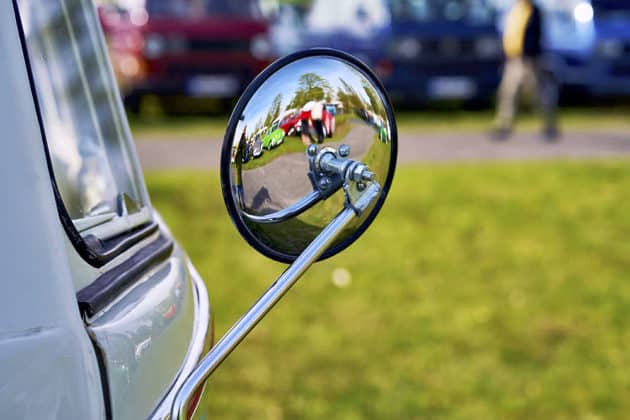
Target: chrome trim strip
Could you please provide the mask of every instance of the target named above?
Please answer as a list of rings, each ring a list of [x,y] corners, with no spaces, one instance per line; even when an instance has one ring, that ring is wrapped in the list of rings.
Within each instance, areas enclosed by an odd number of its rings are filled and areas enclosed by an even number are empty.
[[[195,314],[195,321],[189,349],[184,362],[176,379],[171,386],[167,393],[153,413],[148,418],[151,420],[161,420],[170,418],[169,414],[176,395],[182,386],[184,382],[197,366],[203,354],[207,338],[208,333],[210,333],[210,307],[207,289],[202,279],[188,258],[187,261],[187,269],[190,275],[193,291]]]

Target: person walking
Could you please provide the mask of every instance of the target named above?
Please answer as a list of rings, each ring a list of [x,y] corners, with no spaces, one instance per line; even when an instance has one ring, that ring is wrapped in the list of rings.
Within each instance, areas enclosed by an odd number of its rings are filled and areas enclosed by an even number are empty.
[[[532,96],[536,97],[544,120],[544,128],[543,135],[546,141],[557,140],[558,132],[556,119],[557,97],[557,87],[552,75],[545,69],[542,58],[542,17],[540,9],[530,0],[517,0],[506,17],[503,38],[503,47],[506,60],[498,94],[495,127],[492,135],[495,140],[505,140],[511,135],[512,131],[519,93],[523,89]]]

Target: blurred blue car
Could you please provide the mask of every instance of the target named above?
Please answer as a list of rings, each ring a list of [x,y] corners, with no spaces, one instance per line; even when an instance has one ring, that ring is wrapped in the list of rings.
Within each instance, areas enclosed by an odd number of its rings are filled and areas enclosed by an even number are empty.
[[[384,83],[393,100],[412,104],[433,100],[456,99],[488,103],[494,94],[499,82],[502,57],[501,43],[497,33],[495,9],[489,0],[315,0],[305,19],[305,29],[302,35],[302,47],[331,47],[343,50],[357,56],[373,68]]]
[[[583,66],[583,79],[589,93],[596,94],[630,95],[630,0],[593,0],[594,43],[590,51],[590,59]]]
[[[386,48],[380,72],[387,89],[395,100],[410,103],[415,103],[431,100],[462,100],[480,104],[488,104],[494,95],[500,80],[500,72],[502,60],[502,48],[496,25],[496,12],[493,2],[482,0],[389,0],[391,16],[391,37]]]
[[[382,57],[384,49],[389,39],[391,30],[389,9],[386,0],[314,0],[304,19],[304,27],[301,37],[301,48],[327,47],[341,50],[349,53],[359,58],[374,69]]]

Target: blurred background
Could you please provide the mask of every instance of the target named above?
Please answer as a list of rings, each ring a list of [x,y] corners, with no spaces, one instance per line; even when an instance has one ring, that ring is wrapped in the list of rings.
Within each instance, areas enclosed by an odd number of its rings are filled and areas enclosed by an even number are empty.
[[[504,61],[502,37],[511,0],[97,0],[97,7],[153,201],[206,279],[214,307],[219,338],[284,268],[256,254],[238,236],[223,208],[218,177],[218,156],[229,113],[248,83],[276,58],[303,48],[334,47],[358,56],[374,70],[393,99],[399,124],[400,164],[391,196],[378,220],[361,241],[336,258],[316,265],[210,380],[204,403],[208,417],[272,419],[309,418],[625,418],[630,410],[630,281],[630,205],[625,198],[630,187],[630,3],[626,0],[537,0],[543,20],[543,62],[559,95],[559,140],[543,142],[541,120],[534,105],[521,107],[513,136],[505,143],[489,139]]]
[[[316,47],[332,47],[351,53],[369,64],[382,80],[396,104],[416,108],[442,101],[457,101],[459,105],[472,109],[489,107],[499,84],[503,59],[501,36],[506,15],[514,0],[292,0],[97,0],[103,27],[109,42],[111,56],[129,112],[140,113],[147,103],[158,104],[167,111],[179,110],[188,113],[212,102],[217,110],[229,111],[232,100],[240,94],[255,75],[276,58],[300,49]],[[565,104],[578,103],[603,95],[617,98],[630,93],[630,5],[622,0],[537,0],[543,13],[545,61],[561,88]]]

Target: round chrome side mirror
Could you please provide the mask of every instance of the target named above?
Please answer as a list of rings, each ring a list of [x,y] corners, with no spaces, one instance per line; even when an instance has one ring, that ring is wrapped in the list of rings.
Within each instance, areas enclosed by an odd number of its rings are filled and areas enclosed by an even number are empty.
[[[292,263],[222,337],[185,380],[176,394],[171,407],[171,419],[184,419],[197,391],[231,352],[298,280],[308,267],[319,259],[330,257],[348,246],[362,234],[380,210],[392,182],[396,160],[397,132],[391,105],[379,81],[363,63],[344,53],[333,50],[318,49],[296,53],[274,63],[252,82],[238,103],[230,119],[221,156],[221,176],[224,199],[230,214],[238,229],[250,244],[267,256],[280,261]]]
[[[221,161],[221,179],[225,203],[238,230],[252,246],[267,256],[282,262],[293,262],[344,207],[352,204],[352,197],[360,195],[361,189],[372,183],[378,186],[378,196],[373,198],[367,208],[345,227],[319,259],[327,258],[346,248],[364,232],[381,208],[393,179],[397,149],[397,132],[392,107],[381,84],[369,68],[357,59],[339,51],[327,49],[315,49],[296,53],[274,63],[255,79],[240,99],[230,119],[223,146]]]

